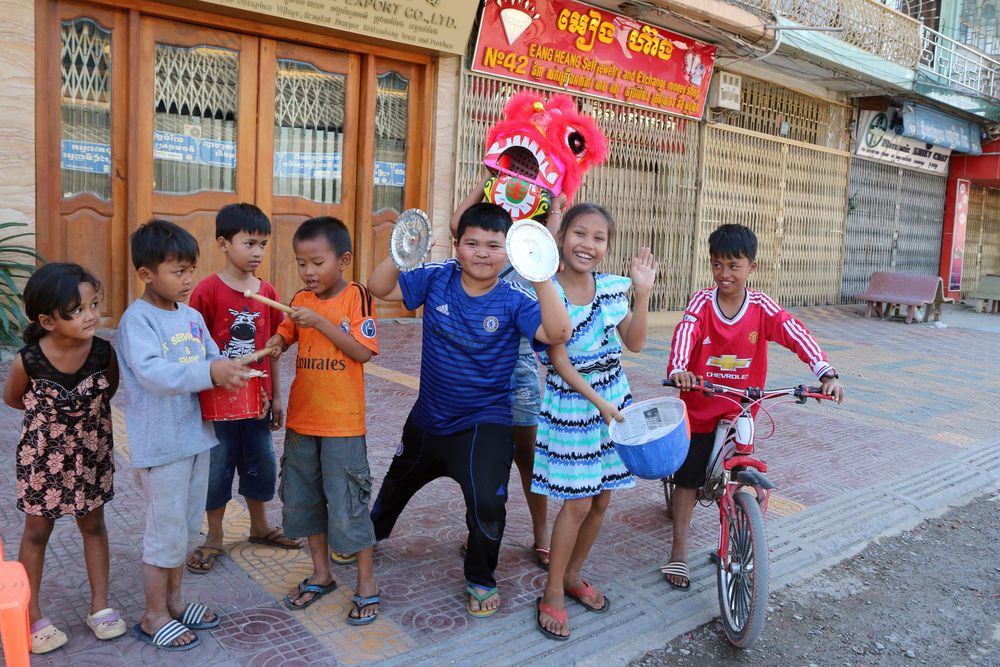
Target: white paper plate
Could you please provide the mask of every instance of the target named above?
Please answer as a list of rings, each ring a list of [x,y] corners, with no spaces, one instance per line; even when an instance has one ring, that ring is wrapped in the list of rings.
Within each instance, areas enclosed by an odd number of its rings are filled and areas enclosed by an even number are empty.
[[[397,219],[393,228],[390,241],[390,253],[393,261],[399,270],[404,272],[412,270],[418,267],[426,257],[432,244],[432,231],[431,224],[426,213],[415,207],[402,212]]]
[[[556,243],[549,231],[542,225],[532,220],[520,220],[512,225],[506,236],[506,245],[509,261],[516,271],[530,282],[542,282],[551,278],[557,271],[559,264],[559,255]]]

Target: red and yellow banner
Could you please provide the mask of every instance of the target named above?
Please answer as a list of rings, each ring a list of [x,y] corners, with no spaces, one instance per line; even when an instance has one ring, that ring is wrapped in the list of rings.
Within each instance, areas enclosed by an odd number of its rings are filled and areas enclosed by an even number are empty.
[[[486,0],[472,66],[474,71],[510,78],[575,94],[590,95],[698,119],[702,116],[716,54],[714,46],[617,14],[569,0]]]

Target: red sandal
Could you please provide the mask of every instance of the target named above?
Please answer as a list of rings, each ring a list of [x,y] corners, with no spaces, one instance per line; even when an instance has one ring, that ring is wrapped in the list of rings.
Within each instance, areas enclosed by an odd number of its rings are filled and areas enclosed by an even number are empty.
[[[567,625],[568,617],[567,609],[558,610],[542,601],[542,598],[536,598],[536,620],[538,629],[548,638],[560,641],[564,641],[569,639],[569,635],[560,635],[549,630],[542,625],[540,615],[544,613],[557,621],[563,626]]]
[[[550,548],[540,547],[536,544],[531,547],[535,553],[537,563],[541,569],[548,571],[549,567],[550,553]]]

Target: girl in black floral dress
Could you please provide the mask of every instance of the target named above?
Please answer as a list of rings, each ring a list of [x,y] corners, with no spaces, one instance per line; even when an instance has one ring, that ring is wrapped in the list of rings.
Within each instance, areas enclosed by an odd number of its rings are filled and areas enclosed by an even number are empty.
[[[108,605],[109,547],[102,506],[113,497],[114,466],[110,401],[118,386],[118,365],[111,344],[95,335],[99,319],[99,281],[77,264],[53,263],[39,268],[28,281],[24,293],[26,313],[31,322],[23,334],[26,345],[15,358],[3,389],[3,399],[9,406],[26,411],[16,454],[17,506],[27,515],[18,558],[27,571],[31,589],[30,609],[32,653],[45,653],[66,644],[67,636],[40,613],[39,593],[46,547],[57,517],[74,515],[81,533],[91,592],[91,608],[86,622],[98,639],[110,639],[126,632],[126,622]]]

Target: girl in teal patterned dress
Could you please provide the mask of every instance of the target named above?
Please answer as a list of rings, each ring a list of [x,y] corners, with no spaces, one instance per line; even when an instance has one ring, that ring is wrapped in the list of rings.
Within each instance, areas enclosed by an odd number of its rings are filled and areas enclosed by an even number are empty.
[[[549,574],[543,597],[537,600],[537,623],[541,632],[552,639],[566,639],[570,636],[564,597],[569,597],[597,614],[608,609],[610,601],[581,577],[580,571],[600,529],[612,490],[635,486],[609,439],[607,424],[612,419],[622,420],[619,411],[631,402],[630,390],[621,366],[622,345],[637,353],[645,344],[649,298],[658,267],[648,248],[642,248],[630,265],[631,279],[594,271],[607,253],[615,226],[607,210],[593,204],[578,204],[566,212],[559,234],[562,265],[556,282],[569,311],[573,332],[565,346],[555,346],[540,357],[548,369],[539,423],[532,478],[532,492],[565,500],[553,526]],[[634,312],[629,312],[628,289],[634,288]]]

